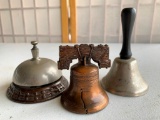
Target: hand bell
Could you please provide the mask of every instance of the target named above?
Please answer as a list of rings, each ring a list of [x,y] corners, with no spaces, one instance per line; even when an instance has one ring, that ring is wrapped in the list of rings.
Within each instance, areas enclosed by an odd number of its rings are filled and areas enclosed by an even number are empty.
[[[131,58],[132,54],[130,44],[131,35],[136,15],[136,10],[133,8],[126,8],[122,10],[121,17],[122,21],[123,37],[123,44],[122,49],[120,53],[120,58],[118,57],[115,59],[111,68],[107,75],[102,79],[102,86],[108,91],[114,94],[116,94],[122,96],[139,96],[143,95],[147,92],[148,88],[148,86],[146,82],[143,79],[139,71],[136,59],[132,57]]]

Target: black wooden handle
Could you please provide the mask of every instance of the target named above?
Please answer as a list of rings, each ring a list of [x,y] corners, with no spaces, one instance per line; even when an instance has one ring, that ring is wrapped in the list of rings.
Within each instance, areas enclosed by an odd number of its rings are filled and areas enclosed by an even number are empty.
[[[131,36],[134,23],[136,15],[136,10],[133,8],[124,8],[121,13],[122,28],[123,32],[123,43],[122,48],[120,54],[120,58],[123,59],[130,59],[132,55],[130,44],[131,44]]]

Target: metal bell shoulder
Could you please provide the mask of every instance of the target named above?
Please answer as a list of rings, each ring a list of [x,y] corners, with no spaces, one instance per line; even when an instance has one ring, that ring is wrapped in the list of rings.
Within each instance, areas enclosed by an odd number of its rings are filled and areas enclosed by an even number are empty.
[[[25,61],[18,66],[15,71],[13,75],[13,82],[18,85],[23,86],[30,86],[28,87],[35,86],[40,86],[51,83],[57,81],[62,75],[62,73],[59,69],[58,71],[57,64],[55,62],[49,59],[45,58],[40,58],[37,60],[29,60]]]

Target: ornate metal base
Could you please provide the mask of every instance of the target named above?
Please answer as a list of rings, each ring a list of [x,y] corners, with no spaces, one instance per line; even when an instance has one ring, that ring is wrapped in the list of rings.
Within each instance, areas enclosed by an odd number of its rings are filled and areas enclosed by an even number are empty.
[[[21,103],[37,103],[46,101],[54,98],[58,96],[64,91],[65,91],[67,87],[68,89],[68,81],[62,76],[59,80],[53,83],[42,86],[34,87],[29,87],[19,86],[13,83],[11,83],[11,84],[7,91],[7,97],[13,101]]]

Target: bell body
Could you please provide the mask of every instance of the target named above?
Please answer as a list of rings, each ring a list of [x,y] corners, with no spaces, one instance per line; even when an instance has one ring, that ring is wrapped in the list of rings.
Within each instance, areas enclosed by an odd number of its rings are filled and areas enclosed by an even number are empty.
[[[99,76],[98,67],[95,65],[90,63],[86,65],[85,66],[80,63],[74,64],[71,68],[70,85],[68,89],[62,94],[61,98],[61,102],[64,107],[65,108],[70,111],[73,112],[81,114],[85,114],[92,113],[99,111],[106,107],[108,103],[108,97],[106,93],[102,88],[100,85],[99,80]]]
[[[114,61],[112,66],[110,70],[106,76],[102,79],[102,86],[108,91],[114,94],[120,95],[123,96],[139,96],[143,95],[147,92],[148,88],[148,86],[146,82],[143,79],[140,73],[138,68],[137,61],[133,58],[132,58],[125,60],[118,58],[117,57]]]
[[[8,98],[12,100],[13,101],[23,103],[34,103],[43,102],[54,98],[60,95],[68,86],[68,81],[62,76],[62,72],[57,68],[57,64],[53,61],[49,59],[45,58],[41,58],[38,60],[34,60],[30,59],[23,62],[15,69],[13,76],[13,81],[9,88],[8,87],[7,94]]]
[[[14,72],[13,77],[13,81],[10,86],[7,90],[7,97],[13,101],[21,103],[34,103],[43,102],[54,98],[60,95],[68,86],[68,81],[62,76],[62,72],[60,70],[59,71],[56,62],[46,58],[40,58],[39,55],[39,50],[36,45],[39,43],[35,41],[30,42],[33,46],[32,50],[31,48],[33,58],[25,61],[18,65]]]

